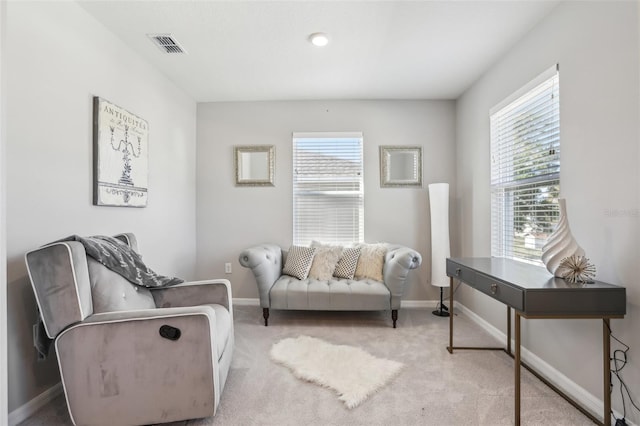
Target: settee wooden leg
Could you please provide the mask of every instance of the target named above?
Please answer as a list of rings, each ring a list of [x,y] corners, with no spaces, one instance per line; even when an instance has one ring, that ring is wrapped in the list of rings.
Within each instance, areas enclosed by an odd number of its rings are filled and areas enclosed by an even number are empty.
[[[265,326],[268,326],[269,310],[269,308],[263,308],[263,315]]]
[[[396,328],[396,323],[398,316],[398,311],[399,310],[395,309],[391,311],[393,323],[393,328]]]

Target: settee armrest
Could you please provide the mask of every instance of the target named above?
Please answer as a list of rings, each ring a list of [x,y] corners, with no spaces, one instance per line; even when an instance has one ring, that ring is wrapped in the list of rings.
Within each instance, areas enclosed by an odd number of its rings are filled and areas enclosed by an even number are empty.
[[[220,398],[220,388],[216,350],[216,313],[211,306],[112,312],[94,315],[62,332],[55,341],[62,380],[72,420],[76,424],[151,424],[213,416],[215,409],[214,401]],[[160,328],[167,325],[180,330],[180,337],[174,340],[161,336]],[[108,412],[108,418],[103,415]]]
[[[232,313],[232,292],[230,282],[225,279],[217,279],[215,280],[209,280],[189,282],[185,282],[174,286],[164,287],[150,288],[155,303],[158,308],[167,308],[195,306],[209,304],[218,304],[226,307],[229,312]]]
[[[255,278],[257,283],[261,307],[266,308],[270,307],[269,293],[271,288],[277,279],[281,276],[282,270],[282,250],[278,245],[272,244],[263,244],[243,250],[239,256],[239,262],[243,267],[250,268]]]
[[[384,277],[384,282],[391,292],[391,309],[399,309],[404,287],[410,270],[415,269],[421,264],[422,260],[421,254],[410,248],[402,246],[390,245],[386,254],[383,273]]]

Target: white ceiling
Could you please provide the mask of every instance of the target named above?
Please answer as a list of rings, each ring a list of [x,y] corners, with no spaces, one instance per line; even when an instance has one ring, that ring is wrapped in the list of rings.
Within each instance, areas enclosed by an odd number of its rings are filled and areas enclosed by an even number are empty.
[[[464,1],[181,1],[152,0],[135,1],[81,1],[81,6],[197,101],[229,101],[339,99],[455,99],[557,4],[558,0]],[[188,54],[163,54],[146,36],[151,33],[172,33]],[[319,31],[328,33],[332,41],[326,48],[316,48],[307,41],[308,34]]]

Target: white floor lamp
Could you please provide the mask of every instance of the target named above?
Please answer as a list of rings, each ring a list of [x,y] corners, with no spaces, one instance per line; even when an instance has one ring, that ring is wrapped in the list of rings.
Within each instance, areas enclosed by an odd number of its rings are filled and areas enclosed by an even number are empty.
[[[443,287],[449,287],[449,280],[446,274],[446,258],[450,257],[449,220],[449,183],[435,183],[428,185],[430,202],[431,226],[431,251],[432,257],[431,272],[431,285],[440,287],[440,303],[439,308],[432,312],[434,315],[446,317],[449,316],[448,308],[443,304]]]

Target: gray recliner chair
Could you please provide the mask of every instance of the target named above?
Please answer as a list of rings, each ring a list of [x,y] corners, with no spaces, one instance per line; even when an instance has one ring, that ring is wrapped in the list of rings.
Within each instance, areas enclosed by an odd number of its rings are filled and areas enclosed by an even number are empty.
[[[173,286],[149,289],[135,285],[86,255],[84,246],[75,240],[50,244],[27,253],[25,257],[30,278],[47,334],[55,343],[62,382],[71,419],[75,425],[134,425],[160,423],[213,416],[216,412],[230,367],[234,345],[233,316],[231,288],[228,280],[188,282]],[[133,233],[115,236],[137,252],[137,243]]]

